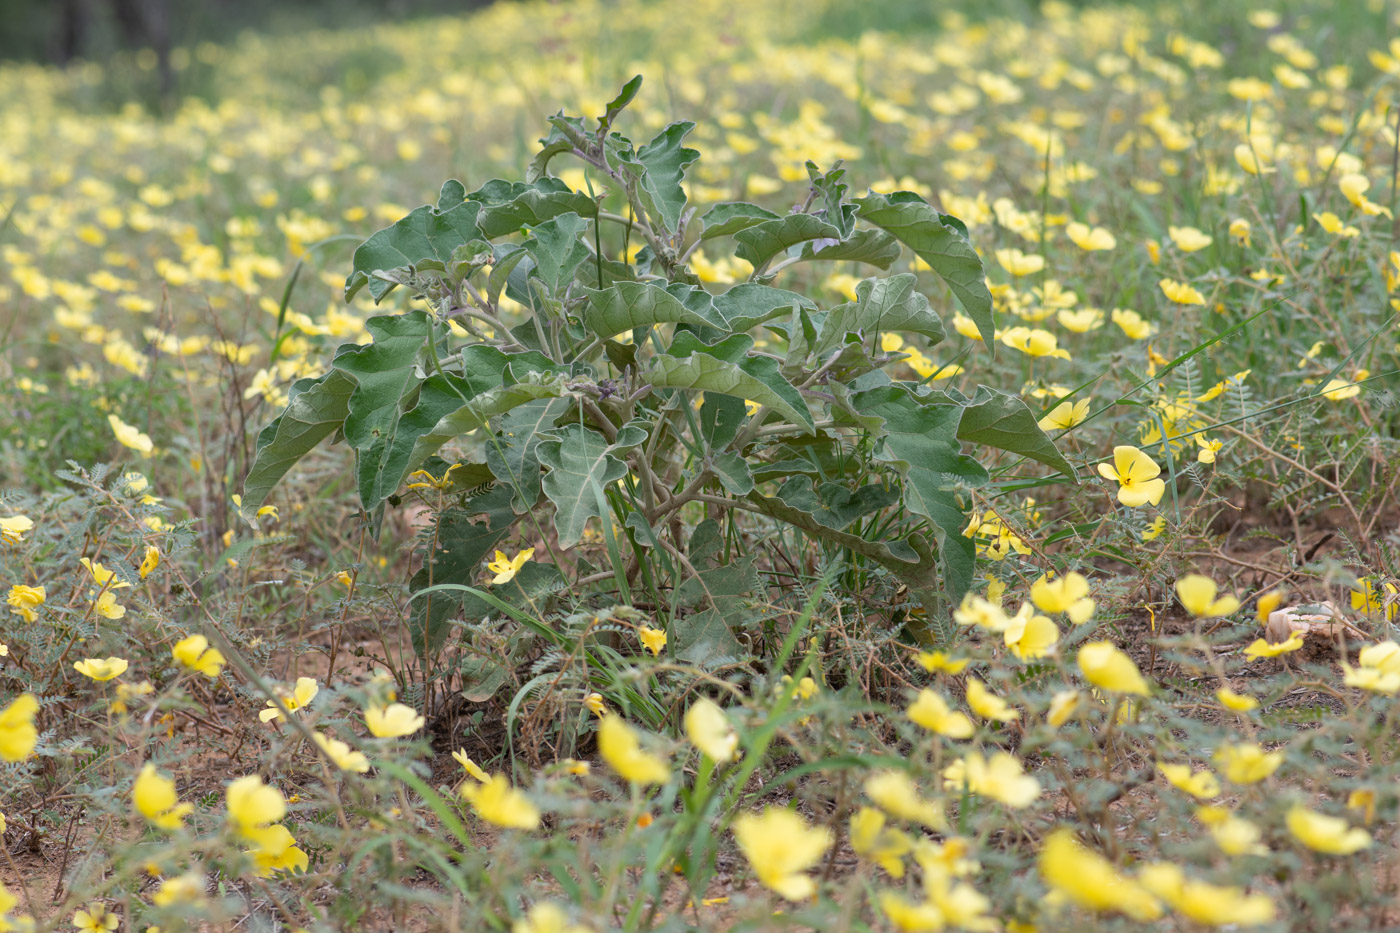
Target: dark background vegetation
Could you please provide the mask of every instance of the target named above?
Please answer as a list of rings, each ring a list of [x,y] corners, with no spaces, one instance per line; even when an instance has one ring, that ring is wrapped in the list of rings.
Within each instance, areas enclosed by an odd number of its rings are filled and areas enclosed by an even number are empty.
[[[169,82],[168,50],[204,41],[225,42],[240,31],[251,28],[266,33],[287,33],[304,29],[350,27],[417,16],[470,11],[486,4],[490,0],[0,0],[0,58],[64,64],[76,59],[103,60],[116,51],[149,48],[158,53],[161,71]]]

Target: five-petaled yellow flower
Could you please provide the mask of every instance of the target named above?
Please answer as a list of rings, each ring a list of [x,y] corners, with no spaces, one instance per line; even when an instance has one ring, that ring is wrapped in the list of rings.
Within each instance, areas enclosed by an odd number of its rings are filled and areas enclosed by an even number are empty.
[[[535,549],[531,547],[517,553],[514,558],[509,558],[500,550],[495,550],[495,559],[487,564],[488,568],[494,575],[491,581],[492,585],[500,585],[508,582],[513,579],[526,562],[533,559]]]
[[[670,778],[670,767],[661,757],[643,750],[636,731],[620,717],[615,715],[603,715],[599,725],[597,735],[599,753],[612,769],[627,781],[638,785],[661,784]]]
[[[736,841],[755,872],[760,883],[790,901],[802,901],[816,893],[816,884],[805,872],[816,864],[832,843],[832,832],[825,827],[809,827],[800,815],[790,810],[771,806],[760,815],[745,813],[735,818],[731,828]]]
[[[364,712],[367,727],[374,736],[381,738],[397,738],[410,735],[420,730],[425,724],[425,719],[413,708],[398,702],[386,705],[377,705],[367,708]]]
[[[315,678],[309,677],[299,677],[295,684],[293,692],[289,695],[282,695],[281,699],[289,711],[295,711],[309,704],[319,691],[319,687]],[[271,699],[265,702],[269,708],[259,712],[259,719],[263,722],[267,722],[284,717],[282,711]]]
[[[129,664],[127,660],[116,657],[109,657],[105,659],[90,658],[74,663],[74,667],[78,672],[95,681],[100,682],[111,680],[127,671]]]
[[[1141,695],[1148,694],[1148,684],[1131,658],[1110,642],[1100,641],[1085,644],[1079,649],[1078,664],[1085,677],[1092,685],[1111,692]]]
[[[1153,459],[1137,447],[1124,445],[1114,447],[1114,464],[1098,463],[1098,472],[1106,479],[1115,480],[1120,484],[1117,496],[1119,502],[1130,507],[1139,507],[1147,503],[1158,504],[1165,493],[1166,483],[1159,476],[1161,469]]]
[[[183,826],[184,817],[193,811],[193,804],[179,801],[173,779],[166,777],[158,772],[153,764],[148,762],[143,766],[136,779],[132,791],[133,803],[137,811],[154,825],[162,829],[175,830]]]
[[[1209,578],[1198,574],[1188,574],[1176,582],[1175,589],[1180,602],[1192,616],[1203,618],[1211,618],[1228,616],[1239,608],[1240,604],[1239,600],[1231,594],[1217,598],[1217,584]]]
[[[218,649],[209,648],[207,638],[199,633],[183,639],[172,646],[172,657],[186,668],[210,678],[217,678],[226,662],[224,657]]]

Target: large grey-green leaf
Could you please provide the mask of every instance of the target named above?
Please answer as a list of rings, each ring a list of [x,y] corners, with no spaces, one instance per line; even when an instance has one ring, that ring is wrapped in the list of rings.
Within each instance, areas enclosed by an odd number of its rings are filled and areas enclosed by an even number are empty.
[[[530,238],[524,241],[523,246],[534,260],[534,272],[552,293],[560,293],[572,278],[578,265],[591,254],[579,236],[586,230],[588,222],[575,213],[567,212],[535,227]]]
[[[319,378],[297,380],[288,390],[288,405],[281,414],[260,432],[256,443],[254,459],[244,483],[241,508],[246,519],[253,516],[264,503],[271,491],[293,465],[342,425],[348,412],[349,399],[355,388],[355,381],[337,370],[331,370]]]
[[[780,215],[754,204],[746,202],[722,202],[715,205],[701,217],[702,228],[701,239],[706,240],[731,234],[766,221],[780,219]]]
[[[944,585],[952,601],[956,602],[970,589],[976,573],[976,543],[962,533],[967,521],[967,513],[959,505],[955,494],[947,488],[945,475],[919,467],[912,467],[905,474],[903,488],[903,503],[911,513],[927,517],[931,523]]]
[[[840,231],[834,226],[810,214],[788,214],[776,220],[767,221],[736,232],[733,238],[740,243],[735,255],[749,262],[757,269],[782,252],[799,243],[815,240],[826,240],[839,241]]]
[[[845,342],[848,334],[854,334],[861,340],[872,339],[877,332],[899,332],[916,333],[928,338],[931,346],[944,341],[946,334],[941,319],[931,308],[926,297],[917,291],[917,277],[909,272],[889,277],[865,279],[856,286],[857,300],[834,307],[825,319],[816,352],[819,359],[824,359],[831,351]]]
[[[794,307],[815,308],[815,303],[798,293],[755,283],[742,283],[732,287],[722,294],[714,297],[713,306],[725,320],[727,328],[736,333],[743,333],[758,325],[789,314]]]
[[[963,409],[957,433],[960,439],[974,443],[987,445],[1031,458],[1059,470],[1077,484],[1077,479],[1074,469],[1039,426],[1035,415],[1020,398],[980,385],[973,398]]]
[[[714,392],[754,401],[773,409],[794,423],[804,425],[810,430],[816,429],[811,415],[797,390],[780,375],[777,362],[765,357],[751,357],[741,366],[701,352],[695,352],[684,358],[662,355],[655,357],[646,378],[653,386]],[[771,364],[771,370],[763,367],[764,363]]]
[[[847,239],[836,243],[821,241],[809,242],[803,246],[800,256],[803,261],[842,261],[861,262],[886,270],[897,261],[901,254],[901,247],[897,238],[882,230],[859,230]]]
[[[549,398],[527,402],[501,418],[497,437],[485,445],[485,459],[497,480],[515,490],[512,504],[517,514],[523,514],[534,506],[539,498],[541,486],[540,466],[537,456],[537,447],[543,435],[553,428],[555,421],[568,409],[568,400],[563,398]]]
[[[490,420],[532,400],[559,396],[564,393],[564,379],[558,373],[529,373],[524,381],[507,386],[502,386],[476,396],[439,420],[432,429],[418,437],[410,457],[410,463],[419,463],[454,438],[487,425]]]
[[[609,444],[604,435],[578,424],[569,424],[551,433],[540,442],[536,450],[539,461],[550,470],[543,479],[544,493],[556,507],[555,524],[561,548],[571,548],[580,541],[588,521],[593,518],[610,520],[603,514],[601,496],[609,485],[624,477],[628,471],[625,464],[611,453]]]
[[[352,262],[353,271],[345,282],[345,300],[349,301],[367,284],[376,304],[398,284],[378,274],[398,270],[411,270],[423,260],[432,260],[446,265],[457,248],[483,235],[477,224],[482,205],[462,199],[460,182],[450,181],[443,185],[438,206],[423,205],[389,227],[379,230],[355,250]]]
[[[957,218],[939,212],[913,192],[902,191],[887,195],[873,193],[854,202],[860,206],[860,219],[885,229],[909,247],[946,282],[964,309],[976,324],[985,344],[991,349],[994,345],[995,334],[990,293],[986,285],[982,261],[970,243],[966,228]]]
[[[481,204],[477,224],[483,237],[490,239],[517,231],[524,227],[535,227],[559,215],[572,212],[584,217],[596,217],[597,205],[585,194],[573,191],[565,182],[551,176],[544,176],[531,183],[511,183],[496,178],[468,196],[468,202]]]
[[[582,314],[584,326],[600,337],[609,338],[636,328],[665,323],[687,324],[725,329],[726,323],[715,309],[711,298],[705,291],[687,285],[673,284],[665,288],[652,283],[634,282],[618,282],[605,290],[588,290],[589,302]]]
[[[822,525],[838,530],[843,529],[859,518],[885,508],[899,501],[899,492],[878,483],[863,485],[853,491],[838,483],[825,483],[814,489],[812,477],[799,474],[786,481],[778,491],[778,497],[789,506],[810,514]]]
[[[684,139],[694,127],[695,123],[683,121],[670,124],[636,152],[636,161],[645,169],[640,178],[640,189],[644,205],[649,211],[659,215],[667,231],[673,233],[678,229],[686,201],[682,183],[686,168],[700,158],[700,153],[683,145]]]
[[[357,484],[362,504],[366,511],[373,511],[386,496],[394,492],[402,475],[388,476],[386,472],[408,396],[419,388],[421,381],[416,366],[427,340],[436,327],[425,312],[415,311],[399,316],[374,316],[365,323],[374,341],[363,346],[342,348],[333,361],[333,368],[349,375],[356,381],[344,427],[345,439],[356,451]]]
[[[851,405],[866,417],[879,417],[883,422],[883,443],[876,458],[905,469],[915,466],[941,473],[953,475],[974,483],[987,482],[987,472],[976,460],[961,453],[956,429],[963,410],[952,404],[938,404],[917,399],[902,386],[890,385],[858,393],[851,397]]]

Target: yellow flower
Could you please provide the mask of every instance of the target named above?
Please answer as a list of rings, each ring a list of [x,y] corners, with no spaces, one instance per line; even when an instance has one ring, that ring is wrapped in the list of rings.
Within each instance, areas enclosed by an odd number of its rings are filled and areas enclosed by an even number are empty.
[[[1104,858],[1080,845],[1069,829],[1060,829],[1051,833],[1045,840],[1038,858],[1039,872],[1052,891],[1080,907],[1100,912],[1117,912],[1139,921],[1154,920],[1162,915],[1162,906],[1151,894],[1135,881],[1121,874]]]
[[[481,783],[485,783],[490,780],[490,776],[474,762],[464,749],[460,749],[452,753],[452,757],[461,765],[466,773]]]
[[[1284,601],[1284,593],[1280,590],[1275,590],[1260,596],[1258,601],[1254,603],[1254,618],[1259,619],[1260,625],[1267,622],[1269,617]]]
[[[703,754],[718,764],[726,763],[734,759],[738,744],[738,737],[723,710],[707,697],[700,697],[688,709],[684,718],[684,725],[687,737]]]
[[[158,907],[166,907],[178,904],[197,905],[204,900],[206,882],[204,877],[196,873],[189,873],[163,880],[160,886],[152,895],[152,903]],[[158,928],[147,927],[147,933]]]
[[[965,778],[969,790],[973,793],[994,799],[1013,809],[1020,809],[1030,805],[1040,795],[1041,789],[1035,778],[1024,773],[1020,762],[1015,756],[999,750],[988,760],[979,752],[971,752],[964,758]]]
[[[495,550],[495,560],[488,563],[487,568],[495,575],[491,581],[492,585],[500,585],[508,582],[514,578],[524,564],[533,559],[535,549],[532,547],[519,552],[513,558],[509,558],[500,550]]]
[[[1067,236],[1076,246],[1085,251],[1094,251],[1111,250],[1116,247],[1116,239],[1110,231],[1101,227],[1091,227],[1086,224],[1078,222],[1073,222],[1066,225],[1065,231]]]
[[[1212,237],[1193,227],[1184,227],[1168,226],[1168,235],[1177,248],[1184,252],[1194,252],[1209,246],[1213,241]]]
[[[1396,599],[1400,591],[1394,583],[1386,583],[1378,589],[1371,580],[1361,579],[1358,587],[1350,592],[1350,602],[1353,609],[1370,614],[1383,613],[1387,621],[1393,620],[1400,611],[1400,599]]]
[[[941,695],[930,689],[924,688],[919,694],[914,702],[907,709],[907,717],[917,724],[937,734],[956,739],[965,739],[972,736],[975,728],[969,717],[960,711],[953,710]]]
[[[99,615],[110,620],[115,620],[123,618],[126,611],[125,607],[117,603],[115,594],[109,591],[101,593],[94,602],[94,611]]]
[[[511,933],[592,933],[587,927],[569,923],[565,911],[555,903],[541,902],[532,906],[526,916],[512,924]]]
[[[1044,269],[1045,261],[1043,256],[1035,254],[1025,254],[1021,250],[1013,248],[995,250],[995,257],[1002,268],[1015,277],[1019,277],[1034,274]]]
[[[1146,320],[1136,311],[1127,309],[1115,308],[1111,314],[1111,319],[1130,339],[1139,340],[1149,338],[1157,332],[1156,326]]]
[[[366,724],[372,735],[381,738],[397,738],[410,735],[421,729],[426,720],[411,707],[401,703],[393,703],[386,706],[382,705],[371,706],[364,711]]]
[[[1358,827],[1351,827],[1344,819],[1321,814],[1300,805],[1294,805],[1287,814],[1286,823],[1291,834],[1309,848],[1325,854],[1338,855],[1348,855],[1370,846],[1373,840],[1370,834]]]
[[[32,752],[37,743],[38,733],[34,723],[39,706],[35,697],[25,692],[0,711],[0,759],[13,763],[26,759]]]
[[[1192,774],[1190,766],[1185,764],[1173,764],[1158,762],[1157,768],[1173,786],[1197,798],[1207,799],[1219,796],[1221,789],[1219,781],[1208,769]]]
[[[597,716],[604,716],[607,712],[607,707],[601,694],[595,692],[591,692],[585,697],[584,702],[585,706]]]
[[[1361,649],[1358,659],[1360,668],[1352,668],[1343,660],[1344,681],[1345,685],[1394,696],[1400,689],[1400,646],[1393,641],[1387,640]]]
[[[1075,625],[1087,622],[1094,610],[1094,601],[1089,598],[1090,588],[1087,578],[1076,572],[1070,572],[1057,580],[1051,580],[1049,574],[1043,575],[1032,584],[1030,595],[1036,607],[1047,613],[1065,613]]]
[[[1064,724],[1078,707],[1080,696],[1077,690],[1071,690],[1058,691],[1052,698],[1046,717],[1047,723],[1054,728],[1058,728]]]
[[[98,682],[108,681],[125,673],[129,665],[128,661],[115,657],[111,657],[104,659],[87,659],[74,663],[74,667],[78,672],[91,679]]]
[[[108,414],[108,423],[119,443],[146,456],[150,456],[154,450],[154,446],[150,437],[133,426],[125,423],[114,414]]]
[[[493,775],[484,783],[464,783],[460,791],[481,818],[500,827],[527,830],[539,828],[540,812],[524,793],[513,787],[505,775]]]
[[[1059,639],[1060,633],[1054,622],[1046,616],[1033,613],[1031,604],[1023,603],[1017,615],[1011,618],[1004,632],[1004,641],[1014,656],[1023,661],[1044,657]]]
[[[85,910],[80,909],[74,913],[72,921],[77,930],[87,933],[108,933],[117,929],[120,923],[120,917],[116,914],[107,910],[104,904],[100,902],[94,902]]]
[[[1156,863],[1145,866],[1139,873],[1139,880],[1142,886],[1188,919],[1205,926],[1254,926],[1275,920],[1276,910],[1273,901],[1264,894],[1245,894],[1241,888],[1212,885],[1204,882],[1186,879],[1181,868],[1171,863]]]
[[[1207,805],[1199,808],[1196,815],[1207,825],[1215,842],[1222,852],[1231,856],[1254,855],[1267,855],[1269,850],[1259,842],[1262,834],[1258,827],[1248,821],[1233,815],[1226,808],[1215,805]]]
[[[132,793],[133,803],[138,812],[158,828],[176,830],[182,828],[184,817],[193,811],[193,804],[179,802],[174,781],[160,774],[152,763],[145,763],[134,783]]]
[[[970,592],[965,594],[959,606],[953,613],[954,621],[963,626],[976,625],[994,633],[1004,632],[1010,620],[1000,606]]]
[[[115,571],[105,567],[103,564],[91,561],[88,557],[80,558],[80,563],[86,568],[97,586],[112,590],[131,587],[130,583],[116,578]]]
[[[289,711],[295,711],[309,704],[319,691],[316,679],[311,677],[300,677],[296,682],[293,693],[282,697],[283,702]],[[260,721],[265,722],[283,718],[283,713],[271,699],[265,702],[269,708],[260,712],[259,717]]]
[[[1345,197],[1365,215],[1370,216],[1383,215],[1387,217],[1392,217],[1390,210],[1371,201],[1365,197],[1365,192],[1370,188],[1370,182],[1365,176],[1355,173],[1348,173],[1339,177],[1338,182],[1339,188]]]
[[[1131,658],[1110,642],[1101,641],[1084,644],[1078,653],[1078,664],[1082,673],[1091,684],[1101,689],[1113,692],[1143,695],[1148,694],[1148,684]]]
[[[1058,347],[1057,338],[1051,332],[1038,328],[1033,329],[1022,326],[1010,328],[999,335],[1000,341],[1005,345],[1034,357],[1052,357],[1068,360],[1072,359],[1068,351]]]
[[[5,518],[0,518],[0,537],[6,544],[15,545],[21,542],[24,534],[31,530],[34,526],[34,522],[25,515],[17,515]]]
[[[872,774],[864,781],[863,790],[879,807],[892,816],[919,824],[940,832],[946,825],[946,818],[942,807],[936,802],[925,798],[920,794],[918,786],[905,771],[887,770]]]
[[[259,876],[265,877],[279,870],[305,869],[308,860],[306,854],[295,845],[296,841],[286,828],[277,824],[286,815],[286,800],[278,789],[263,784],[260,776],[250,775],[232,781],[226,790],[227,818],[230,826],[239,838],[252,845]]]
[[[916,653],[914,660],[927,671],[931,673],[942,671],[951,675],[956,675],[962,672],[970,662],[969,659],[955,659],[945,652],[937,651],[921,652]]]
[[[667,636],[664,630],[654,628],[647,626],[641,626],[638,630],[639,641],[656,657],[665,648],[667,641]]]
[[[1076,402],[1065,401],[1060,403],[1038,421],[1038,425],[1043,431],[1058,430],[1067,430],[1083,422],[1088,415],[1092,399],[1083,399]]]
[[[770,807],[760,815],[744,813],[734,819],[731,830],[739,847],[754,870],[760,883],[789,901],[802,901],[816,893],[816,885],[805,872],[816,864],[831,845],[831,831],[824,827],[809,827],[796,812],[778,807]]]
[[[1345,238],[1359,237],[1360,232],[1358,228],[1345,224],[1334,212],[1312,213],[1313,218],[1325,232]]]
[[[1276,643],[1270,643],[1262,638],[1258,638],[1247,647],[1244,652],[1247,659],[1252,660],[1275,657],[1298,650],[1303,646],[1304,632],[1300,630],[1294,630],[1284,642]]]
[[[670,778],[670,768],[663,759],[642,749],[637,732],[620,717],[613,715],[604,715],[600,722],[597,735],[599,753],[612,769],[629,782],[642,785],[663,784]]]
[[[342,770],[357,773],[366,773],[369,769],[370,765],[366,756],[359,752],[352,749],[346,742],[332,738],[320,733],[313,733],[317,745],[336,767]]]
[[[1117,496],[1119,502],[1130,507],[1139,507],[1148,503],[1155,505],[1159,503],[1166,490],[1166,482],[1158,478],[1161,470],[1152,458],[1137,447],[1124,445],[1114,447],[1114,464],[1098,463],[1098,471],[1104,478],[1117,481],[1120,485]]]
[[[1283,763],[1284,755],[1283,751],[1267,752],[1260,746],[1251,742],[1220,746],[1214,757],[1216,764],[1221,767],[1227,780],[1237,784],[1252,784],[1266,779]]]
[[[906,872],[903,858],[913,847],[907,835],[897,829],[886,827],[886,815],[879,810],[869,807],[862,807],[851,817],[849,831],[850,845],[857,855],[875,862],[894,878],[902,878]]]
[[[1348,809],[1359,811],[1365,823],[1369,825],[1375,818],[1376,795],[1375,791],[1367,789],[1358,789],[1352,791],[1348,796],[1346,804]]]
[[[32,587],[22,584],[12,586],[7,597],[7,603],[12,607],[11,614],[20,616],[27,622],[36,622],[38,617],[36,609],[46,601],[46,589],[42,586]]]
[[[1248,247],[1251,243],[1251,236],[1252,228],[1250,222],[1242,218],[1236,218],[1230,222],[1228,230],[1229,235],[1238,243],[1243,246]]]
[[[208,647],[208,638],[197,633],[178,642],[172,648],[172,657],[178,662],[192,671],[203,674],[210,678],[217,678],[225,663],[225,658],[219,650]]]
[[[1234,146],[1233,155],[1237,164],[1247,173],[1251,175],[1269,174],[1278,170],[1274,167],[1268,164],[1260,154],[1247,143],[1241,143]]]
[[[147,546],[142,563],[139,569],[139,573],[140,579],[144,580],[150,573],[158,567],[161,555],[159,549],[153,546]]]
[[[1204,296],[1196,289],[1188,283],[1178,282],[1168,278],[1164,278],[1159,281],[1159,285],[1166,298],[1175,303],[1185,305],[1205,305]]]
[[[981,333],[976,323],[968,316],[960,312],[955,312],[952,321],[955,330],[963,337],[981,342],[982,338]]]
[[[1013,721],[1019,717],[1019,711],[1011,707],[1006,701],[989,691],[984,683],[976,678],[970,677],[967,682],[966,691],[966,699],[973,712],[983,719],[1005,721]]]
[[[1189,574],[1175,583],[1176,593],[1184,608],[1195,617],[1210,618],[1228,616],[1239,608],[1240,604],[1239,600],[1231,594],[1216,599],[1217,584],[1209,578],[1198,574]]]
[[[1057,311],[1056,320],[1067,329],[1075,333],[1087,333],[1103,326],[1105,318],[1104,312],[1096,308],[1085,308],[1077,311],[1065,310]]]
[[[1253,696],[1237,693],[1226,686],[1216,691],[1216,698],[1225,708],[1235,712],[1248,712],[1259,707],[1259,701]]]

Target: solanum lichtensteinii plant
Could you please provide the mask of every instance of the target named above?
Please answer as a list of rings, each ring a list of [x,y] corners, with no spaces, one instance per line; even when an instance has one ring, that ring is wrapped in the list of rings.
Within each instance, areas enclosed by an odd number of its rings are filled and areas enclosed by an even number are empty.
[[[640,76],[628,83],[595,124],[559,114],[522,181],[491,180],[470,193],[458,180],[444,183],[436,204],[420,207],[360,245],[344,291],[348,300],[365,288],[381,303],[400,287],[408,295],[399,310],[369,319],[370,344],[342,346],[325,375],[293,384],[286,410],[261,433],[242,499],[250,517],[293,464],[324,439],[337,434],[354,449],[360,504],[375,524],[415,470],[458,497],[438,518],[437,537],[414,584],[413,636],[420,658],[431,658],[442,646],[449,618],[463,611],[463,592],[482,560],[523,521],[551,554],[514,568],[507,591],[523,597],[588,581],[628,604],[640,588],[653,606],[675,608],[666,593],[700,576],[704,562],[692,550],[690,505],[715,519],[740,513],[798,531],[893,575],[914,593],[925,611],[913,634],[927,639],[946,629],[947,609],[973,582],[976,546],[967,535],[971,490],[989,482],[988,469],[967,451],[990,446],[1037,460],[1073,478],[1073,470],[1020,399],[982,385],[972,395],[890,376],[890,365],[943,341],[945,328],[915,273],[886,274],[907,249],[939,278],[989,346],[993,339],[991,296],[964,224],[909,191],[851,197],[843,167],[822,171],[810,161],[807,197],[784,215],[748,202],[719,203],[700,216],[687,203],[684,176],[701,154],[684,143],[694,124],[674,122],[641,146],[614,130],[616,120],[641,87]],[[704,586],[706,610],[667,619],[673,651],[690,660],[738,650],[722,597]],[[860,264],[874,273],[856,286],[854,299],[827,308],[785,285],[801,264]],[[613,571],[565,577],[560,555],[588,534],[592,522],[605,540]],[[690,264],[702,247],[748,274],[723,292],[708,291]],[[550,171],[564,157],[586,162],[602,190],[573,190]],[[455,441],[463,459],[441,456]]]

